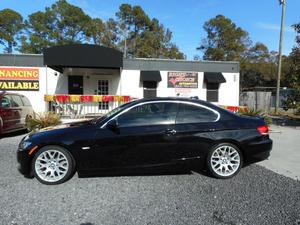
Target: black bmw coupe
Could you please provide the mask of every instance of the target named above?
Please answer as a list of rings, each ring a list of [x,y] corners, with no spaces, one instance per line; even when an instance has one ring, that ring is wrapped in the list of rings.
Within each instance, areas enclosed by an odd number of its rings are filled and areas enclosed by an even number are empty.
[[[176,98],[157,98],[153,99],[144,99],[124,104],[102,117],[88,121],[68,124],[47,128],[25,136],[20,143],[17,152],[20,172],[27,176],[34,176],[41,182],[45,184],[57,184],[65,182],[72,177],[75,172],[82,176],[109,169],[120,170],[127,168],[150,167],[171,164],[184,163],[188,165],[201,165],[209,171],[215,178],[230,178],[237,174],[244,164],[260,161],[268,158],[272,147],[272,141],[269,137],[269,129],[263,119],[238,115],[204,101],[194,99]]]

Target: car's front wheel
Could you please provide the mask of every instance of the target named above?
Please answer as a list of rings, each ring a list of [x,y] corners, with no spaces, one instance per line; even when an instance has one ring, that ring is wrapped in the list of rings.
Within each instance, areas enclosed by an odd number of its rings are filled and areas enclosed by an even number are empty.
[[[33,174],[41,183],[50,185],[59,184],[64,182],[71,178],[74,173],[75,164],[73,159],[70,153],[65,149],[59,146],[46,146],[41,148],[34,157],[32,163]]]
[[[223,143],[216,146],[210,150],[207,159],[207,166],[209,170],[214,177],[223,179],[230,178],[238,174],[242,166],[243,162],[243,157],[241,152],[238,147],[232,144],[228,143]]]

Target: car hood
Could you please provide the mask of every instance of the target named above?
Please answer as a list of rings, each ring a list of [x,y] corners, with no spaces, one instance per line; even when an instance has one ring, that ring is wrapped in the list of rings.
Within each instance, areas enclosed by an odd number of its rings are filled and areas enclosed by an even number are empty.
[[[66,123],[54,126],[47,127],[39,130],[38,132],[41,132],[53,130],[62,129],[72,127],[78,127],[90,124],[90,120],[85,120],[87,121],[82,121],[76,122]]]
[[[58,134],[65,134],[72,130],[82,127],[89,126],[93,125],[92,124],[90,120],[86,120],[84,121],[74,122],[62,124],[54,126],[52,126],[41,129],[40,130],[31,132],[28,136],[31,138],[40,137],[45,135]]]

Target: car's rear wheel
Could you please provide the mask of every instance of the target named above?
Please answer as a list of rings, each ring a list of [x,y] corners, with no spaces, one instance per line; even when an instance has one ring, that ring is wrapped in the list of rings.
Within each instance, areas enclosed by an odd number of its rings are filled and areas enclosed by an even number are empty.
[[[46,146],[41,148],[34,157],[32,162],[33,174],[41,183],[51,185],[63,183],[72,177],[74,173],[75,164],[71,154],[65,149],[59,146]]]
[[[211,149],[208,155],[207,160],[207,166],[209,170],[214,177],[223,179],[230,178],[238,174],[242,166],[243,162],[243,157],[241,152],[239,148],[232,144],[228,143],[223,143],[218,145]]]

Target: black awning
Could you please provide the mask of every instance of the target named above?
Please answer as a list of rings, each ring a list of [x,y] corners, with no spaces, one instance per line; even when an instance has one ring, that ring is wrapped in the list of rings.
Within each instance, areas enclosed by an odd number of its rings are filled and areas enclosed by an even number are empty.
[[[226,80],[222,74],[223,73],[213,72],[204,72],[204,81],[207,83],[225,83],[226,81]]]
[[[162,80],[161,77],[160,71],[141,71],[140,74],[140,80],[141,82],[146,81],[153,81],[160,82]]]
[[[70,67],[93,68],[103,68],[114,69],[123,67],[123,53],[117,50],[97,45],[81,44],[75,44],[69,45],[56,46],[44,49],[44,64],[57,71],[63,72],[63,68]]]

